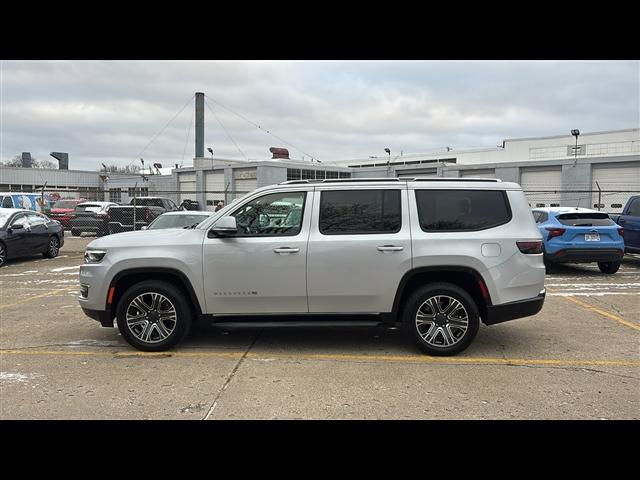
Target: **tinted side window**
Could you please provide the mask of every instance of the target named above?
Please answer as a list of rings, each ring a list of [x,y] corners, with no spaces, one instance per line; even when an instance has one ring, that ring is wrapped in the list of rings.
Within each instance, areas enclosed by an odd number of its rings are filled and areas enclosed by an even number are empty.
[[[11,197],[7,196],[3,197],[2,206],[4,208],[13,208],[13,202]]]
[[[395,233],[401,230],[401,209],[400,190],[341,190],[339,191],[325,191],[321,192],[319,223],[319,231],[325,235]]]
[[[511,220],[511,213],[505,191],[472,190],[415,190],[420,227],[424,231],[463,231],[480,230],[490,228],[507,223]]]
[[[633,216],[640,216],[640,198],[637,198],[633,200],[629,206],[629,210],[628,215]]]
[[[541,212],[533,212],[534,221],[537,223],[540,223]]]

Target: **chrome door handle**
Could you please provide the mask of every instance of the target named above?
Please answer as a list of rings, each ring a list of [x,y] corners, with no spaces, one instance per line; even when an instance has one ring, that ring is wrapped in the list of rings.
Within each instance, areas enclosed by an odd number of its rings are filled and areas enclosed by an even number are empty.
[[[383,245],[384,246],[379,246],[378,245],[377,250],[385,252],[386,251],[401,251],[405,248],[403,246]]]
[[[281,247],[279,248],[275,248],[274,251],[275,253],[282,254],[298,253],[300,250],[299,248]]]

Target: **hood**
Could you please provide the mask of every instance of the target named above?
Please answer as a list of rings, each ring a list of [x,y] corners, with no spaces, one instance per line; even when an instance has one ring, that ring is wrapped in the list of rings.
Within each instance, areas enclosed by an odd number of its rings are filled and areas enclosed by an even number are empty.
[[[111,248],[157,246],[163,245],[165,246],[189,244],[198,241],[202,240],[207,231],[200,229],[161,229],[159,230],[145,230],[125,232],[101,237],[89,243],[86,248],[103,248],[107,249]]]

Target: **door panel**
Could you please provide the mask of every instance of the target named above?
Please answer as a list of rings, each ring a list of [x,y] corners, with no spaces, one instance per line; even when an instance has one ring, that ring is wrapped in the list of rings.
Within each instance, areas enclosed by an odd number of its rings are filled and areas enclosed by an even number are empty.
[[[306,262],[308,238],[313,195],[304,189],[292,191],[256,195],[229,213],[236,218],[240,232],[238,236],[205,238],[203,249],[205,297],[207,314],[260,314],[283,313],[307,313]],[[254,221],[248,220],[249,206],[257,202],[265,202],[257,211]],[[293,197],[302,201],[301,208],[292,207],[289,200]]]
[[[5,241],[9,258],[12,258],[24,256],[28,251],[27,238],[28,232],[24,229],[12,229],[11,233],[7,232],[7,235]],[[18,224],[24,225],[28,221],[24,213],[13,217],[10,224],[12,226]]]
[[[407,190],[396,187],[390,188],[376,186],[357,190],[398,190],[400,199],[400,229],[396,232],[379,233],[333,234],[322,234],[321,229],[327,233],[326,223],[322,220],[325,226],[321,227],[320,209],[323,192],[332,191],[331,187],[316,187],[309,245],[307,275],[309,298],[309,311],[313,313],[374,313],[391,311],[396,290],[403,274],[411,268],[411,241],[408,214]],[[338,220],[339,229],[346,225],[355,225],[354,232],[359,228],[350,218],[341,224]],[[372,225],[371,218],[366,218],[362,225]],[[338,211],[344,210],[345,204],[336,206]],[[360,207],[354,207],[353,212],[363,211]]]

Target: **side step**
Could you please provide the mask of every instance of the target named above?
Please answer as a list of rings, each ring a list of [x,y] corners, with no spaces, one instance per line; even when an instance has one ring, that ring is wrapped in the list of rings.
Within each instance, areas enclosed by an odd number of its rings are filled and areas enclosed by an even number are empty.
[[[302,321],[217,321],[210,324],[212,327],[227,328],[283,328],[291,327],[295,328],[318,327],[374,327],[383,325],[382,320],[361,320],[357,321],[323,320],[304,320]]]

